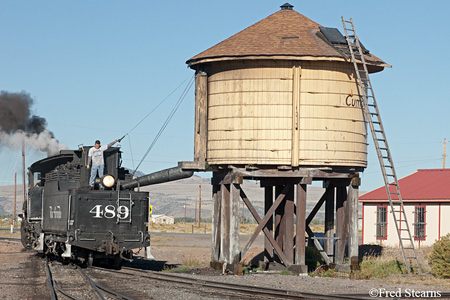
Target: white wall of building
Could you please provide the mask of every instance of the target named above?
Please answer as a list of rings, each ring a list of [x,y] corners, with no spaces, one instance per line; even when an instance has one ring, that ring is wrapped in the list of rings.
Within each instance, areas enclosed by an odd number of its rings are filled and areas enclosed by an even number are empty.
[[[439,237],[450,233],[450,223],[448,219],[450,215],[450,203],[446,202],[437,203],[417,202],[412,203],[404,203],[405,208],[405,212],[409,226],[410,231],[414,241],[415,247],[419,248],[423,246],[432,246]],[[363,244],[375,244],[383,246],[399,247],[399,241],[397,232],[389,204],[387,203],[367,203],[363,203]],[[416,205],[426,206],[425,223],[425,240],[414,240],[414,229],[415,215],[414,213]],[[377,208],[380,205],[387,205],[387,240],[379,240],[376,238]]]
[[[152,222],[155,224],[174,224],[174,218],[170,216],[164,215],[156,215],[152,216]]]

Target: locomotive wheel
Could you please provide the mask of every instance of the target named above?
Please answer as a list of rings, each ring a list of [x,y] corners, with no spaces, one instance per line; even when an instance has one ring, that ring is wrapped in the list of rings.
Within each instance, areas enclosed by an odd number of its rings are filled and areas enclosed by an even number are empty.
[[[122,259],[119,254],[114,257],[114,261],[113,264],[115,269],[120,269],[120,268],[122,264]]]
[[[26,200],[23,204],[22,210],[23,212],[23,219],[21,223],[21,229],[20,227],[21,233],[21,242],[25,249],[30,250],[32,249],[31,238],[31,232],[29,231],[29,227],[28,225],[26,211],[27,213],[27,203]]]
[[[24,219],[21,224],[21,242],[25,249],[26,248],[28,250],[32,249],[30,231],[29,233],[28,226],[28,222]]]
[[[119,254],[116,255],[112,256],[109,256],[106,260],[107,265],[117,270],[121,268],[123,260],[122,259]]]

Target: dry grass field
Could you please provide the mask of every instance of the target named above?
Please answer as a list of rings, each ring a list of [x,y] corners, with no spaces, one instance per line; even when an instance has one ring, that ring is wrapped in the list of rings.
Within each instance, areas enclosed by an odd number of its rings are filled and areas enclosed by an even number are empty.
[[[151,232],[178,233],[204,233],[211,234],[211,223],[201,223],[199,228],[198,223],[177,223],[173,224],[152,224],[150,228]],[[240,234],[245,235],[252,235],[257,227],[257,224],[240,224],[239,229],[240,227]],[[323,225],[316,225],[314,224],[309,227],[315,232],[323,232]],[[258,234],[263,235],[263,233],[261,232]]]

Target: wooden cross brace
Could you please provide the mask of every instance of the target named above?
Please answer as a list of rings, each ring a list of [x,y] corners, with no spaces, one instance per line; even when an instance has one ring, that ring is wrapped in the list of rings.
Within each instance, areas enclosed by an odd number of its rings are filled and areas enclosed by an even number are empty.
[[[290,185],[286,185],[271,207],[267,212],[262,220],[256,210],[251,203],[245,193],[241,188],[240,192],[240,196],[255,219],[257,221],[258,225],[253,234],[241,252],[241,263],[245,254],[253,243],[262,229],[266,237],[278,255],[281,261],[288,267],[292,264],[287,258],[278,244],[274,239],[270,231],[266,226],[267,223],[277,208],[281,203],[284,199],[286,195],[290,190],[294,186]]]

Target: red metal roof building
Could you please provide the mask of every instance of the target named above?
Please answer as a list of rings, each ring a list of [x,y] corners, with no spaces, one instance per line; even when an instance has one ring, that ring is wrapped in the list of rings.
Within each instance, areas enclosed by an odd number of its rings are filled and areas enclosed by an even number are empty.
[[[432,245],[436,240],[450,232],[450,223],[444,221],[443,216],[450,214],[450,169],[422,169],[399,180],[399,184],[402,197],[404,204],[406,217],[409,225],[410,231],[417,246]],[[363,237],[363,243],[368,244],[374,243],[379,244],[398,247],[399,244],[394,222],[391,214],[385,186],[383,186],[359,197],[359,201],[363,204],[362,212],[363,216],[362,225]]]
[[[419,200],[423,202],[426,202],[439,200],[450,201],[450,169],[418,169],[420,170],[399,180],[402,198],[405,201],[415,201]],[[358,199],[362,202],[368,202],[375,201],[379,202],[388,199],[385,186],[379,188],[365,194]],[[395,187],[391,187],[391,191],[394,192]],[[399,199],[396,196],[392,199]]]

